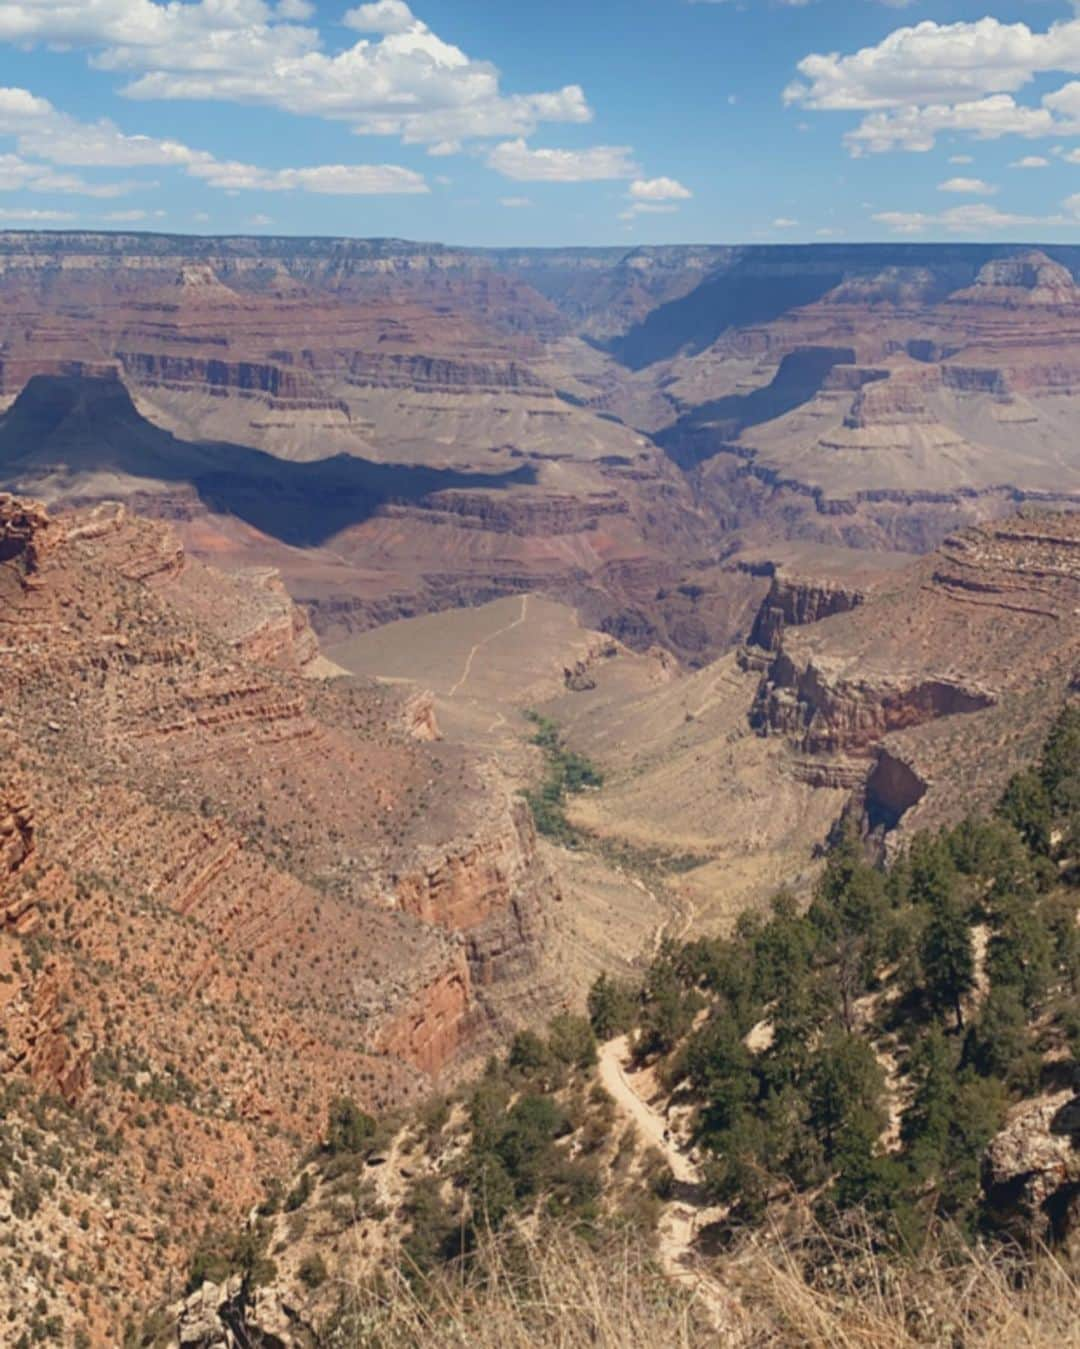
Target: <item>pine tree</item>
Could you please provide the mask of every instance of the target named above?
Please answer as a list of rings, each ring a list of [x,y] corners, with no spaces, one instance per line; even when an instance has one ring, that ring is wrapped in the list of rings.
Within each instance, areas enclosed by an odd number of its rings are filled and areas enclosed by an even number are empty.
[[[1049,854],[1051,846],[1052,818],[1050,797],[1039,774],[1032,768],[1015,775],[1009,782],[998,809],[999,815],[1014,826],[1032,852],[1044,856]]]
[[[602,973],[590,988],[587,1001],[588,1012],[594,1033],[599,1041],[606,1041],[629,1030],[633,1023],[635,1008],[634,995],[627,986]]]
[[[967,919],[958,903],[951,896],[940,898],[934,907],[922,940],[921,961],[926,988],[933,1005],[940,1010],[951,1007],[955,1012],[958,1030],[963,1028],[962,998],[974,987],[975,973],[973,943]]]

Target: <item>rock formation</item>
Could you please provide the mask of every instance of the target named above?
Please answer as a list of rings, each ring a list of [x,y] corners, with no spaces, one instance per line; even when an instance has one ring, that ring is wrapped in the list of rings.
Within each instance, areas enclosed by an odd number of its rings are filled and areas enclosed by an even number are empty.
[[[780,606],[773,590],[754,627],[755,641],[773,651],[768,659],[750,647],[743,664],[764,670],[751,718],[761,734],[785,737],[798,757],[798,772],[823,785],[864,782],[870,820],[894,828],[904,817],[912,828],[918,820],[951,818],[980,803],[991,804],[1024,753],[1031,757],[1067,692],[1080,650],[1080,517],[1036,515],[977,528],[949,539],[939,552],[890,582],[878,584],[858,605],[843,591],[841,600],[822,600],[814,587],[804,590],[807,616],[833,603],[836,611],[809,626],[784,626],[776,640]],[[786,610],[796,616],[799,608],[789,600]]]
[[[990,1144],[981,1164],[983,1185],[990,1216],[1012,1236],[1027,1245],[1059,1243],[1075,1234],[1080,1216],[1080,1121],[1077,1117],[1075,1093],[1069,1091],[1024,1102]]]
[[[61,1181],[47,1201],[49,1220],[65,1231],[74,1259],[97,1241],[104,1263],[94,1287],[124,1289],[114,1309],[95,1293],[83,1309],[71,1283],[68,1324],[89,1324],[100,1343],[115,1343],[125,1306],[165,1290],[205,1218],[203,1174],[225,1222],[257,1203],[262,1183],[322,1129],[328,1098],[344,1093],[376,1112],[415,1098],[436,1075],[454,1072],[559,995],[537,974],[553,887],[526,814],[493,763],[438,738],[430,703],[353,679],[323,680],[314,634],[266,569],[226,576],[189,557],[171,530],[112,505],[55,517],[34,503],[2,498],[0,502],[0,916],[0,1073],[66,1102],[75,1113],[56,1147],[94,1152],[89,1123],[122,1141],[83,1194]],[[168,1233],[153,1263],[134,1258],[157,1224]],[[105,1222],[129,1225],[131,1236],[99,1242]]]

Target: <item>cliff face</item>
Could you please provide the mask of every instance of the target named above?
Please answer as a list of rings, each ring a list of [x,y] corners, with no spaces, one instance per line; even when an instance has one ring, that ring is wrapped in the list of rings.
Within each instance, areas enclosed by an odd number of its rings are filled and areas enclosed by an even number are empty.
[[[975,807],[993,803],[1015,766],[1033,757],[1072,680],[1080,652],[1080,517],[1034,515],[972,530],[950,539],[937,554],[868,594],[863,603],[806,627],[786,627],[770,659],[750,650],[746,662],[764,671],[751,716],[760,734],[786,738],[796,756],[795,770],[802,780],[826,786],[849,785],[862,793],[870,823],[891,828],[955,819]],[[767,612],[761,626],[767,634],[774,630]]]
[[[774,653],[781,648],[785,627],[815,623],[834,614],[847,612],[864,602],[864,594],[857,589],[833,583],[820,584],[810,580],[776,576],[754,622],[749,639],[749,644]]]
[[[467,749],[440,741],[428,710],[393,690],[310,678],[319,653],[308,625],[267,570],[227,577],[189,558],[174,535],[115,506],[55,518],[31,502],[0,498],[0,1011],[4,1024],[0,1075],[65,1100],[76,1110],[66,1147],[94,1151],[77,1121],[93,1121],[111,1141],[88,1192],[76,1196],[61,1173],[47,1208],[77,1253],[97,1242],[104,1262],[99,1287],[122,1287],[119,1312],[95,1301],[87,1315],[101,1343],[116,1343],[116,1316],[175,1277],[205,1216],[205,1190],[192,1191],[192,1158],[219,1175],[214,1192],[222,1221],[233,1221],[259,1199],[261,1183],[322,1129],[329,1098],[344,1093],[377,1113],[422,1094],[435,1074],[450,1072],[539,1011],[523,988],[543,944],[553,886],[536,854],[530,826],[496,767]],[[149,1211],[170,1231],[153,1266],[133,1261]],[[132,1241],[100,1238],[105,1221],[131,1225]]]

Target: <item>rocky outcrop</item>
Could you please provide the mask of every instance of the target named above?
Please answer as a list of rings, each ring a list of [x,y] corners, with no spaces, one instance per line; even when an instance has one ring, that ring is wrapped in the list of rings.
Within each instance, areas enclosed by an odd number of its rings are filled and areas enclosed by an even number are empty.
[[[315,410],[333,409],[348,417],[348,406],[341,400],[326,397],[305,372],[269,363],[226,360],[118,350],[116,356],[126,377],[146,387],[163,386],[167,388],[203,390],[212,393],[264,396],[270,407]]]
[[[179,1349],[308,1349],[315,1329],[306,1322],[299,1307],[294,1306],[278,1286],[249,1288],[239,1275],[219,1285],[208,1281],[171,1309]]]
[[[862,590],[836,583],[819,583],[780,574],[774,577],[770,589],[757,614],[749,639],[749,644],[774,653],[780,649],[785,628],[815,623],[834,614],[848,612],[865,601]]]
[[[1080,300],[1080,293],[1068,268],[1054,261],[1043,252],[1035,250],[989,261],[980,269],[973,286],[954,293],[950,298],[950,304],[981,304],[1011,307],[1032,306],[1075,306]]]
[[[549,537],[553,535],[568,535],[597,530],[607,517],[628,515],[628,502],[613,492],[589,498],[550,495],[539,498],[515,497],[500,493],[469,493],[458,491],[444,491],[425,499],[423,504],[429,516],[437,520],[439,513],[451,516],[458,527],[529,537]],[[391,507],[387,514],[399,513]]]
[[[16,562],[17,566],[10,574],[20,575],[25,583],[38,571],[45,556],[60,535],[40,503],[20,499],[0,492],[0,565]]]
[[[798,666],[781,650],[762,686],[752,714],[753,725],[763,733],[780,733],[792,739],[803,753],[867,754],[884,736],[937,718],[982,710],[995,704],[994,693],[950,678],[904,678],[867,680],[842,676],[823,658]]]
[[[409,1063],[421,1071],[435,1076],[462,1051],[482,1017],[478,1017],[468,965],[462,951],[452,966],[416,990],[405,1006],[397,1010],[380,1029],[376,1041],[377,1050]]]
[[[404,705],[403,712],[406,731],[414,739],[431,742],[442,740],[442,733],[439,727],[435,709],[434,696],[430,691],[423,691],[410,697]]]
[[[33,814],[24,791],[10,785],[0,792],[0,904],[13,893],[23,872],[31,863],[35,850],[34,823]],[[5,910],[5,921],[11,923],[18,919],[19,911]]]
[[[348,365],[348,383],[359,387],[421,389],[437,392],[499,392],[511,390],[529,390],[549,392],[548,386],[526,365],[514,361],[483,363],[415,355],[399,354],[385,356],[375,353],[356,353]]]
[[[1004,1129],[991,1142],[982,1162],[982,1180],[987,1209],[991,1220],[1015,1239],[1029,1245],[1061,1242],[1073,1236],[1080,1227],[1080,1099],[1072,1092],[1063,1092],[1026,1103],[1017,1108]]]

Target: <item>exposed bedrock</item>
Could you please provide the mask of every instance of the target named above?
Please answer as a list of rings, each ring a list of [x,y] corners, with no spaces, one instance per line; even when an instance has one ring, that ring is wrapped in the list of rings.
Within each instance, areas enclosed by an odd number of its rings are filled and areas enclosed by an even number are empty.
[[[1031,1246],[1058,1243],[1075,1235],[1080,1223],[1080,1098],[1068,1090],[1023,1103],[989,1145],[982,1162],[982,1183],[990,1220],[1017,1241]]]
[[[304,371],[269,363],[249,361],[232,361],[142,352],[118,351],[116,355],[126,376],[136,383],[148,386],[160,385],[177,388],[206,388],[211,392],[265,395],[274,402],[281,402],[310,409],[334,408],[348,415],[347,405],[339,400],[328,399],[317,384]]]
[[[451,392],[497,392],[519,389],[535,392],[546,390],[547,386],[529,367],[517,361],[483,362],[419,355],[356,352],[349,357],[347,382],[360,387],[395,388]]]
[[[0,788],[0,912],[4,925],[19,930],[24,927],[27,914],[34,904],[34,895],[17,894],[22,875],[32,861],[36,848],[33,812],[25,789],[14,783],[9,783],[6,787]]]
[[[830,668],[827,658],[811,659],[800,667],[782,650],[777,656],[762,683],[752,714],[752,724],[764,734],[779,733],[789,737],[803,753],[865,755],[885,736],[940,717],[978,711],[995,704],[994,694],[949,678],[931,677],[853,679]]]
[[[749,639],[750,644],[770,652],[779,652],[785,627],[815,623],[834,614],[847,612],[864,602],[864,593],[854,587],[776,576],[756,617]]]

